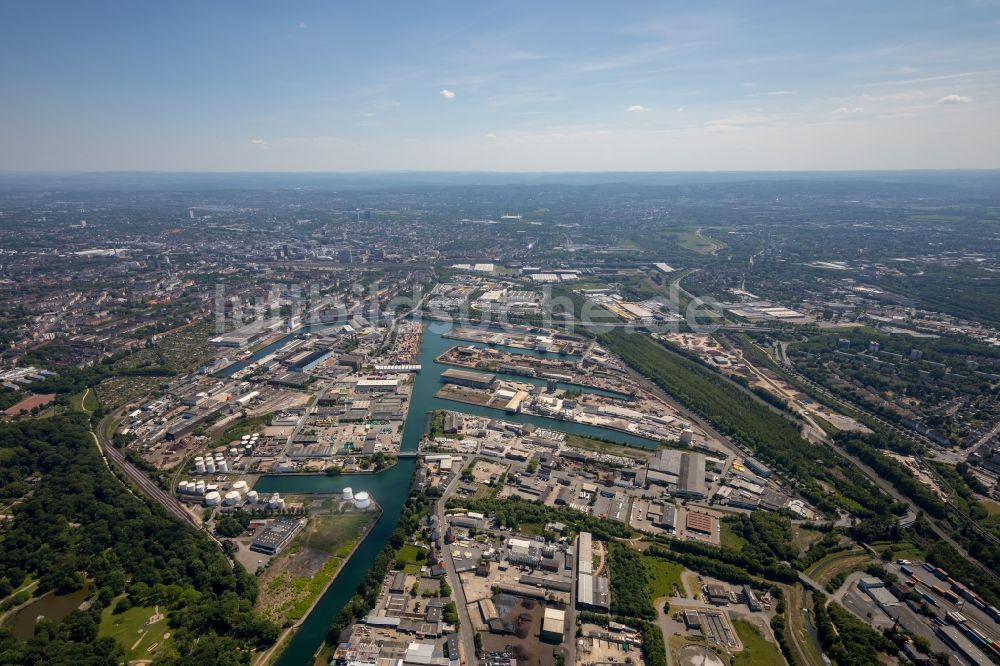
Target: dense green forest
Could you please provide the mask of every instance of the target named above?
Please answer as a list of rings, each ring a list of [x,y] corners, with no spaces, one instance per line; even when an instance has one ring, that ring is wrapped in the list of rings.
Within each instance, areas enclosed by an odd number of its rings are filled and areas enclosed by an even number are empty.
[[[882,634],[861,621],[835,602],[825,604],[825,596],[820,592],[814,592],[814,621],[819,639],[826,655],[830,658],[835,666],[866,666],[879,663],[881,654],[895,655],[899,652],[897,646]]]
[[[611,597],[611,609],[614,614],[641,618],[647,620],[655,620],[657,615],[651,601],[648,585],[648,573],[638,552],[618,542],[608,542]]]
[[[0,425],[0,495],[23,498],[13,506],[13,518],[0,529],[0,594],[7,595],[30,577],[39,580],[36,595],[52,590],[69,592],[92,580],[96,593],[89,611],[75,611],[60,624],[42,623],[31,641],[19,641],[5,631],[0,633],[0,664],[117,663],[122,653],[113,641],[96,638],[101,610],[122,594],[130,605],[158,605],[166,612],[177,653],[166,662],[188,664],[249,663],[252,649],[274,643],[279,629],[251,610],[257,593],[256,580],[239,565],[233,568],[213,541],[132,494],[106,467],[82,414]]]
[[[859,515],[885,514],[892,503],[856,468],[827,447],[810,445],[801,438],[795,425],[757,400],[747,392],[695,361],[668,349],[640,333],[626,333],[619,330],[602,336],[602,342],[631,366],[648,377],[690,409],[711,421],[714,426],[779,471],[796,485],[800,493],[824,513],[832,515],[839,506]],[[816,481],[823,480],[838,489],[827,493]]]

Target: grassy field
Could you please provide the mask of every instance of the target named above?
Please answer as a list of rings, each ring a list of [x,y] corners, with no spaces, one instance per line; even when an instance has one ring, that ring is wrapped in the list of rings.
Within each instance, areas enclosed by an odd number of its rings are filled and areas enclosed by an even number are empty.
[[[864,569],[873,558],[864,550],[852,550],[832,554],[818,561],[807,571],[808,575],[823,586],[841,572],[849,572]]]
[[[787,607],[785,637],[794,658],[794,663],[804,666],[825,666],[819,650],[819,646],[814,643],[806,626],[807,616],[801,609],[805,607],[807,603],[802,586],[797,584],[790,586],[781,586],[785,593]]]
[[[730,523],[721,520],[720,525],[720,540],[723,547],[738,551],[741,550],[746,542],[744,538],[734,532]]]
[[[167,623],[164,617],[158,615],[156,607],[133,607],[117,615],[112,612],[115,602],[102,611],[99,632],[99,637],[111,637],[124,648],[127,661],[150,660],[168,656],[174,651]],[[151,619],[157,620],[150,624]]]
[[[678,234],[675,241],[682,247],[688,250],[702,254],[711,254],[721,248],[722,244],[712,239],[707,237],[698,230],[690,230]]]
[[[348,556],[354,544],[371,516],[364,513],[349,513],[343,514],[319,515],[312,519],[311,524],[307,529],[304,541],[305,547],[323,551],[340,558],[344,558]]]
[[[870,544],[873,548],[881,554],[887,550],[891,550],[893,554],[893,559],[901,558],[905,559],[922,560],[926,558],[926,554],[923,549],[908,541],[893,542],[885,541],[878,541]]]
[[[243,435],[253,434],[269,424],[271,418],[270,414],[256,417],[242,418],[228,428],[215,440],[214,445],[226,444],[234,440],[240,439]]]
[[[650,598],[654,600],[658,598],[678,594],[682,597],[687,597],[681,581],[681,575],[684,570],[683,566],[679,564],[644,555],[642,561],[648,571],[649,577],[648,587],[650,591]]]
[[[733,656],[732,666],[766,666],[783,663],[783,658],[777,645],[769,641],[762,636],[758,628],[743,620],[733,620],[732,623],[745,649]]]
[[[396,559],[405,563],[404,570],[406,573],[419,574],[421,568],[426,562],[426,552],[416,546],[409,544],[405,544],[397,553]]]
[[[995,516],[1000,515],[1000,502],[988,499],[984,499],[980,501],[980,503],[990,516]]]
[[[290,626],[302,618],[333,578],[361,536],[367,522],[373,518],[373,514],[322,514],[311,518],[307,526],[284,552],[272,561],[260,578],[257,608],[267,617],[282,626]]]
[[[96,392],[89,388],[82,392],[72,395],[69,400],[71,409],[75,411],[81,411],[91,413],[99,407]]]
[[[646,460],[656,451],[640,447],[634,447],[626,446],[572,433],[566,433],[566,444],[572,446],[605,454]]]
[[[800,553],[806,552],[812,544],[818,541],[823,537],[823,533],[819,531],[806,528],[801,526],[793,525],[792,529],[793,537],[793,542],[800,548]]]

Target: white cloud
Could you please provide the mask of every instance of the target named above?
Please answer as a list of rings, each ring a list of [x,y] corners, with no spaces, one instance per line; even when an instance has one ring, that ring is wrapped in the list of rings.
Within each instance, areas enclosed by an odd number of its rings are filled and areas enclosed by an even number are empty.
[[[455,98],[456,93],[450,90],[446,89],[442,89],[439,94],[444,98],[450,100]]]
[[[841,117],[855,115],[863,113],[864,111],[863,107],[839,107],[831,112],[831,115]]]
[[[783,90],[778,90],[776,91],[770,91],[765,94],[768,96],[785,96],[794,95],[795,93],[791,91]]]
[[[491,139],[496,139],[497,135],[496,134],[491,132],[484,135],[484,138]]]
[[[677,113],[681,113],[684,112],[685,109],[682,107],[678,107],[676,110]]]
[[[972,102],[972,98],[963,95],[953,94],[949,94],[937,100],[936,104],[949,105],[964,104]]]
[[[649,111],[650,109],[642,105],[632,105],[626,108],[626,112],[635,113],[640,113]]]
[[[307,24],[304,22],[300,22],[297,26],[301,29],[305,29],[307,28]]]
[[[261,148],[262,149],[266,149],[269,147],[267,142],[263,139],[259,138],[255,138],[250,140],[251,144]]]

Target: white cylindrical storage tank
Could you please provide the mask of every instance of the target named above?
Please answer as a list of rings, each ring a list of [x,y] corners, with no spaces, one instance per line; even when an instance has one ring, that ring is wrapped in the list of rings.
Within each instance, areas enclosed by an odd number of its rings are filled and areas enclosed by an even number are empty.
[[[351,487],[345,487],[342,492],[342,499],[346,501],[350,501],[354,499],[353,492]]]
[[[215,506],[219,504],[221,499],[219,493],[215,491],[205,494],[204,501],[205,506]]]
[[[246,442],[250,440],[251,439],[251,435],[247,434],[241,437],[241,441]]]
[[[247,500],[252,503],[257,503],[259,500],[259,496],[258,492],[254,490],[250,490],[247,494]]]
[[[189,482],[185,480],[180,482],[177,487],[177,493],[182,494],[186,494],[189,492],[188,489]]]
[[[204,481],[198,481],[195,486],[195,494],[204,495],[206,491],[206,485]]]
[[[268,502],[269,507],[273,509],[278,507],[279,505],[283,503],[283,500],[278,493],[274,493],[270,498]]]
[[[229,471],[228,463],[224,459],[219,461],[217,466],[217,470],[224,473]]]
[[[232,483],[231,489],[241,493],[246,492],[247,486],[246,481],[240,480]]]
[[[216,473],[216,468],[214,460],[210,458],[206,461],[205,466],[205,471],[208,473]]]
[[[248,456],[252,454],[253,447],[251,444],[247,444],[244,448],[244,454]]]
[[[230,491],[225,494],[224,503],[227,506],[231,506],[235,505],[239,503],[242,497],[240,493],[235,491]]]
[[[368,493],[363,491],[356,494],[354,498],[354,505],[356,509],[365,509],[369,507],[371,503],[370,497]]]
[[[690,428],[686,428],[681,431],[680,437],[680,442],[686,444],[690,443],[692,440],[693,433]]]
[[[232,458],[233,457],[237,456],[239,452],[237,448],[232,446],[229,450],[229,454]]]
[[[206,466],[203,458],[198,456],[195,460],[195,472],[203,475],[206,471]]]

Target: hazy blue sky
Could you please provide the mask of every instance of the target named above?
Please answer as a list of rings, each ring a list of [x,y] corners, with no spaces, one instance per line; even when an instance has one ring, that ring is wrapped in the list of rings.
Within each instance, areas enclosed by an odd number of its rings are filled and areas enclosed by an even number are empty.
[[[583,170],[822,169],[1000,167],[1000,2],[993,0],[930,0],[671,2],[350,2],[79,1],[2,0],[0,4],[0,169],[7,170],[441,170]]]

